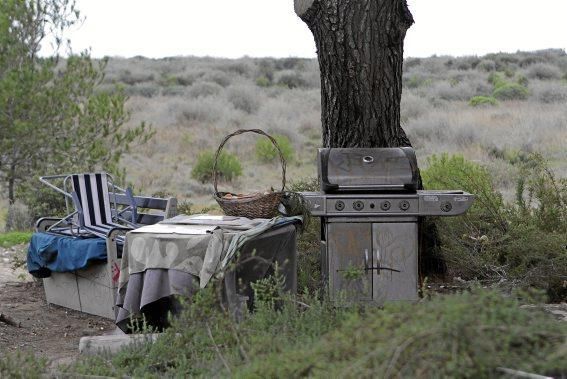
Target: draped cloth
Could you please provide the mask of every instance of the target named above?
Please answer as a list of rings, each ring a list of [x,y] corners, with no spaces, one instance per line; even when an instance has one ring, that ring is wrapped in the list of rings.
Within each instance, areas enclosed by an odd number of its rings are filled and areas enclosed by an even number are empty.
[[[192,296],[199,288],[204,288],[212,278],[222,278],[225,271],[234,261],[240,251],[240,261],[245,257],[247,264],[238,267],[238,270],[246,276],[245,281],[261,278],[267,273],[273,262],[278,262],[279,267],[287,271],[283,274],[289,277],[287,286],[296,289],[296,256],[295,227],[291,224],[301,222],[301,217],[278,217],[271,219],[226,218],[229,222],[184,216],[179,216],[164,222],[127,233],[123,256],[116,307],[117,325],[124,330],[129,317],[142,315],[145,309],[152,319],[157,314],[164,314],[163,309],[153,309],[154,307],[174,310],[178,307],[170,301],[172,295]]]

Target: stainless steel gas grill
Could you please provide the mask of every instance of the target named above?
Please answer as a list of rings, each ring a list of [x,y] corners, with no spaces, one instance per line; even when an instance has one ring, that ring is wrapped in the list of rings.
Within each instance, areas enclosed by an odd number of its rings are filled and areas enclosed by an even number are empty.
[[[323,276],[327,282],[331,299],[338,300],[343,297],[345,302],[372,302],[381,304],[385,301],[418,299],[418,216],[454,216],[466,212],[474,200],[474,195],[461,191],[417,191],[418,181],[417,159],[412,148],[331,148],[318,150],[318,172],[322,192],[308,192],[302,193],[310,208],[312,215],[322,217],[321,252]]]

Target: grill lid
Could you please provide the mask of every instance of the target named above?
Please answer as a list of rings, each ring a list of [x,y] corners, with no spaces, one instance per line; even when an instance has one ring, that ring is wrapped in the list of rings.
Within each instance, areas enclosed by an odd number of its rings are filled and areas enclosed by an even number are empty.
[[[322,192],[358,192],[363,191],[370,192],[393,191],[415,191],[417,187],[418,177],[417,162],[414,150],[408,146],[399,148],[326,148],[318,150],[318,171]]]

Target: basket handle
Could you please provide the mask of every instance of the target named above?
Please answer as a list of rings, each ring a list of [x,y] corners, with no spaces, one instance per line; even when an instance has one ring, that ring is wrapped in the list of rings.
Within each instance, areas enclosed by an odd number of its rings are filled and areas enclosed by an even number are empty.
[[[215,194],[218,193],[217,186],[217,165],[218,159],[223,148],[227,141],[234,136],[250,132],[251,133],[262,135],[268,138],[276,148],[279,154],[282,168],[282,188],[280,192],[283,192],[285,188],[286,178],[286,162],[282,152],[279,146],[274,138],[263,131],[259,129],[240,129],[226,136],[219,146],[216,152],[213,169],[213,179]]]

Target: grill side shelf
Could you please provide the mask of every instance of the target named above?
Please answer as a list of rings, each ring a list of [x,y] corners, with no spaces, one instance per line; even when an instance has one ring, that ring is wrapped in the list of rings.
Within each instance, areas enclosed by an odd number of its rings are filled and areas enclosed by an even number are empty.
[[[456,216],[465,213],[473,204],[475,196],[469,193],[461,191],[418,191],[420,216]]]

